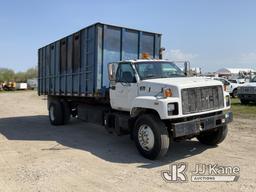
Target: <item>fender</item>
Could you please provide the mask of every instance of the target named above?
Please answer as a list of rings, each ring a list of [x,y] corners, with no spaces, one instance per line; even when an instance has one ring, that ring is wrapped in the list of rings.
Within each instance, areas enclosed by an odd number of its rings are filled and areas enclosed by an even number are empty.
[[[176,102],[180,103],[180,98],[176,97],[162,98],[158,98],[154,96],[139,96],[134,99],[132,103],[130,113],[131,117],[133,117],[137,116],[138,112],[139,112],[143,109],[149,109],[153,110],[157,112],[161,119],[166,119],[171,118],[168,116],[167,107],[168,103],[172,103]]]

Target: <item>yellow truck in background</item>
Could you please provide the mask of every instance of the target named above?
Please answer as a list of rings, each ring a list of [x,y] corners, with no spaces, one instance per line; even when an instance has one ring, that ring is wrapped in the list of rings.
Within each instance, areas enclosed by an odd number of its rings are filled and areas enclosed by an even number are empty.
[[[6,91],[12,91],[16,89],[16,82],[12,81],[8,81],[10,82],[6,82],[2,83],[2,89]]]

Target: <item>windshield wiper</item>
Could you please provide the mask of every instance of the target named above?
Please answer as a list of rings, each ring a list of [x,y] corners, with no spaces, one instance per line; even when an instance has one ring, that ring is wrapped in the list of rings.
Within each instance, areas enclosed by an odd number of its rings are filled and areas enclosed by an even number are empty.
[[[142,79],[149,79],[160,78],[162,76],[149,75],[147,76],[146,76]]]
[[[173,74],[169,76],[162,76],[162,78],[167,78],[180,77],[185,77],[185,75],[179,74]]]
[[[185,77],[185,75],[181,74],[173,74],[173,76],[178,77]]]
[[[144,77],[143,79],[148,79],[161,78],[166,78],[179,77],[185,77],[185,75],[179,74],[173,74],[169,76],[161,76],[149,75]]]

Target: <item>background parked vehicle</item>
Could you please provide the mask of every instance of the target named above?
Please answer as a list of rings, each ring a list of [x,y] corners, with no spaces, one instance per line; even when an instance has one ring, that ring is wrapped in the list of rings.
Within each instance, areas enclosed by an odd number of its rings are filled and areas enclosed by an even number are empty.
[[[16,89],[16,83],[13,81],[7,81],[9,82],[5,82],[1,85],[3,86],[3,90],[8,91],[12,91]]]
[[[229,82],[239,84],[244,84],[245,83],[245,79],[230,79],[227,81],[231,81]]]
[[[27,90],[27,83],[16,83],[16,85],[15,89],[18,90]]]
[[[34,79],[28,79],[27,82],[28,89],[32,89],[33,90],[37,88],[38,86],[38,82],[37,78],[32,78]]]
[[[216,77],[212,79],[216,80],[221,81],[226,89],[227,93],[228,91],[229,93],[233,98],[237,97],[237,88],[240,86],[239,83],[238,84],[237,81],[234,81],[232,82],[224,78],[218,78],[220,77],[216,78]],[[236,82],[237,83],[233,83],[235,82]]]
[[[243,84],[242,86],[238,88],[238,96],[242,104],[247,104],[251,102],[256,102],[256,76],[248,83]]]

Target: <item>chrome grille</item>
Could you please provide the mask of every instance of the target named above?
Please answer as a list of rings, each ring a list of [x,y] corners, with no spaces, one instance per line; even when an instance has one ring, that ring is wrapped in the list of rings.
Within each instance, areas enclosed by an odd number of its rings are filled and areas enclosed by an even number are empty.
[[[222,86],[210,86],[208,87],[204,87],[192,88],[182,89],[181,93],[182,99],[182,106],[183,114],[187,114],[196,113],[200,112],[213,110],[221,108],[225,107],[224,106],[224,99]]]
[[[253,87],[239,87],[238,92],[238,94],[255,94],[256,93],[256,89]]]

